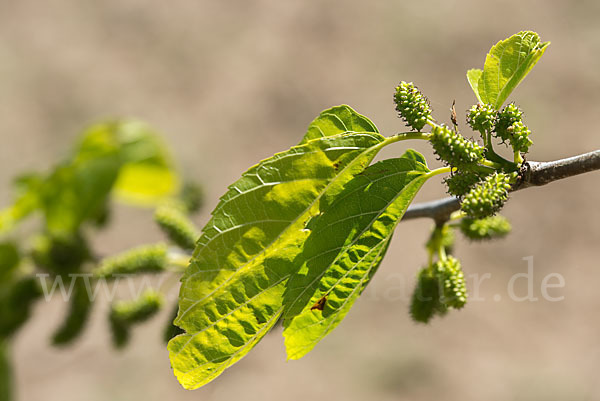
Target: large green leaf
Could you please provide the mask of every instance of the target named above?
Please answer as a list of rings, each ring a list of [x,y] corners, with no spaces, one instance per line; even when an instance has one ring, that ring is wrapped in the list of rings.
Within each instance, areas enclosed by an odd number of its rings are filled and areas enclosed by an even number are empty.
[[[311,225],[311,233],[306,242],[303,251],[298,257],[302,266],[289,280],[285,296],[284,335],[288,359],[299,359],[311,350],[316,344],[339,324],[368,283],[378,267],[385,253],[394,229],[420,188],[430,175],[430,170],[421,162],[422,156],[411,150],[404,157],[382,161],[371,166],[348,183],[334,201]]]
[[[372,126],[370,132],[345,133],[329,136],[326,130],[322,136],[267,159],[247,171],[221,199],[199,241],[191,262],[182,279],[179,304],[180,308],[175,324],[188,332],[169,341],[171,363],[177,377],[183,386],[190,389],[199,387],[213,379],[246,354],[276,322],[282,310],[283,293],[287,279],[294,270],[294,261],[309,232],[305,227],[310,218],[320,212],[320,205],[328,197],[340,192],[346,183],[367,166],[376,154],[387,142]]]
[[[544,53],[550,42],[542,43],[538,34],[530,31],[523,31],[497,43],[492,47],[486,58],[484,68],[478,84],[478,90],[481,100],[485,103],[490,104],[499,109],[510,94],[530,71]]]
[[[375,125],[366,117],[358,113],[350,107],[346,105],[339,105],[323,111],[320,114],[309,126],[307,132],[300,143],[301,144],[305,143],[312,139],[352,132],[377,132]]]

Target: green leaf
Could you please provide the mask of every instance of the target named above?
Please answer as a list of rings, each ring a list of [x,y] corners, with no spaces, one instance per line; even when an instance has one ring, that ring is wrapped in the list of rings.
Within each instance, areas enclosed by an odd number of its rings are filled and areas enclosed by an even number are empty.
[[[484,103],[481,98],[479,91],[479,81],[483,72],[483,70],[479,69],[471,69],[467,71],[467,79],[471,87],[477,98],[480,103]]]
[[[344,133],[357,132],[378,132],[374,124],[366,117],[358,113],[350,107],[346,105],[339,105],[323,111],[309,126],[307,132],[300,143],[303,144],[310,140]]]
[[[118,154],[121,165],[115,184],[115,194],[118,199],[135,205],[146,206],[154,206],[164,199],[174,195],[179,191],[180,183],[179,177],[175,170],[167,148],[160,139],[159,135],[143,122],[132,120],[113,122],[94,125],[86,131],[76,152],[76,161],[80,163],[114,153]]]
[[[40,207],[39,193],[42,182],[42,178],[34,174],[19,177],[15,180],[16,194],[15,199],[12,205],[4,209],[0,210],[0,233],[10,231],[19,222],[27,217]]]
[[[430,170],[419,160],[424,160],[420,154],[411,150],[402,158],[385,160],[369,167],[346,185],[343,191],[316,221],[300,255],[301,267],[289,280],[285,296],[284,334],[288,359],[299,359],[307,353],[324,337],[340,323],[373,276],[385,254],[394,229],[423,184],[430,176]]]
[[[0,243],[0,283],[6,284],[12,278],[20,263],[21,258],[18,247],[12,242],[5,241]]]
[[[344,133],[331,136],[325,130],[322,136],[274,156],[249,169],[229,190],[222,198],[199,240],[191,262],[182,279],[179,304],[180,309],[175,324],[188,333],[176,337],[169,342],[171,364],[178,379],[185,388],[192,389],[205,385],[246,354],[276,322],[282,310],[283,293],[287,279],[294,270],[294,260],[309,232],[303,228],[311,217],[320,212],[320,204],[341,191],[346,183],[369,164],[378,151],[388,142],[372,127],[370,132]]]
[[[542,43],[538,34],[530,31],[523,31],[497,43],[492,47],[486,58],[483,72],[478,83],[478,89],[482,102],[493,105],[498,110],[511,93],[531,70],[544,53],[550,42]]]
[[[9,346],[7,342],[0,340],[0,401],[12,401],[12,386],[13,388],[12,369],[10,359]]]

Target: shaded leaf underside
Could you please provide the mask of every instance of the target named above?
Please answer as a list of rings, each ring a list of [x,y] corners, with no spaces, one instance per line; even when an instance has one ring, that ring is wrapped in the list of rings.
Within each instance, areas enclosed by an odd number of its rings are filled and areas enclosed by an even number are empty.
[[[332,204],[315,222],[302,252],[298,257],[301,267],[290,279],[285,294],[284,335],[288,359],[298,359],[308,352],[342,320],[375,273],[386,251],[394,229],[416,194],[428,177],[429,170],[424,163],[422,156],[410,150],[404,157],[382,161],[371,166],[348,183]],[[315,307],[320,302],[323,307]]]

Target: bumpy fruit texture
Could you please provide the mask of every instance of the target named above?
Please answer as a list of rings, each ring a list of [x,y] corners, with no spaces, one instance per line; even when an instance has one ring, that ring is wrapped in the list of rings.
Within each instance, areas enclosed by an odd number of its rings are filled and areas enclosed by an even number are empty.
[[[138,299],[131,301],[121,301],[116,303],[111,306],[111,310],[109,316],[109,320],[113,336],[113,342],[115,346],[119,348],[123,346],[128,342],[130,329],[133,325],[147,320],[159,311],[164,302],[163,296],[159,293],[153,290],[146,290]]]
[[[467,298],[467,293],[465,279],[461,267],[460,262],[452,256],[448,256],[447,259],[436,262],[434,266],[434,272],[442,287],[442,294],[443,296],[441,302],[447,307],[458,309],[462,308],[466,304]]]
[[[504,141],[508,141],[513,149],[517,152],[527,153],[530,147],[533,143],[529,137],[531,131],[522,123],[522,112],[513,102],[504,107],[502,111],[498,113],[498,117],[495,129],[496,135]]]
[[[472,240],[486,240],[504,237],[511,231],[511,224],[505,217],[498,215],[481,219],[463,218],[460,224],[460,230],[466,237]]]
[[[479,104],[473,105],[467,114],[467,121],[469,125],[473,130],[478,131],[484,133],[489,133],[493,131],[496,123],[496,118],[497,112],[491,105],[478,103]]]
[[[454,174],[445,178],[444,181],[447,186],[448,193],[455,196],[462,197],[471,190],[474,186],[480,182],[485,178],[484,174],[478,172],[468,171],[461,171]]]
[[[157,208],[154,217],[156,222],[171,241],[183,249],[188,250],[192,250],[195,248],[195,244],[200,235],[198,230],[181,209],[171,205],[166,204]]]
[[[515,123],[517,122],[521,122],[523,113],[518,106],[513,103],[508,103],[498,114],[495,130],[497,136],[505,141],[509,140],[509,135],[507,129]]]
[[[164,244],[151,245],[141,246],[111,257],[104,259],[94,273],[98,277],[113,278],[117,275],[123,275],[141,273],[155,273],[163,271],[167,268],[168,261],[167,258],[167,246]]]
[[[529,137],[531,131],[521,122],[516,122],[508,128],[507,131],[509,135],[509,142],[515,151],[523,153],[527,153],[529,150],[529,148],[533,143]]]
[[[396,105],[396,109],[400,114],[402,118],[406,121],[407,125],[418,131],[420,131],[431,117],[431,109],[425,96],[415,87],[413,83],[409,83],[402,81],[396,89],[394,98]]]
[[[485,178],[483,182],[472,189],[466,194],[461,204],[461,208],[469,217],[478,219],[487,217],[493,215],[501,209],[508,197],[508,192],[511,188],[509,175],[502,173],[495,173]]]
[[[432,135],[430,140],[435,152],[439,157],[450,165],[462,169],[467,169],[471,167],[481,160],[485,149],[472,141],[468,140],[458,133],[451,130],[445,125],[440,126],[435,126],[432,130]]]
[[[436,315],[444,315],[447,311],[447,307],[441,302],[442,290],[439,280],[430,267],[424,267],[419,272],[417,278],[417,283],[411,299],[410,313],[413,319],[418,322],[426,323]]]

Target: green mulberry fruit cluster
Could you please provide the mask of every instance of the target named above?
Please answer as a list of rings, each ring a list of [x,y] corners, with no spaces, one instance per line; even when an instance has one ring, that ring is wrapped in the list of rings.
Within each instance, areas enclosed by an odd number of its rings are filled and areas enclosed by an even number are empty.
[[[183,249],[188,250],[192,250],[195,248],[195,244],[200,235],[198,230],[188,217],[182,210],[182,209],[170,204],[166,204],[157,208],[154,217],[155,221],[171,241]]]
[[[480,182],[485,178],[485,174],[479,172],[469,171],[460,171],[449,176],[444,179],[449,194],[459,197],[463,196],[471,190],[474,186]]]
[[[122,275],[140,273],[155,273],[163,271],[167,268],[168,263],[167,252],[167,246],[164,244],[158,244],[154,245],[147,245],[138,247],[117,255],[104,259],[99,266],[94,272],[97,277],[109,278],[113,278],[118,275]]]
[[[409,83],[402,81],[396,88],[394,99],[396,104],[396,109],[400,114],[402,118],[406,121],[407,125],[418,131],[420,131],[431,117],[431,109],[425,96],[415,87],[413,83]]]
[[[496,118],[497,112],[491,105],[478,103],[479,104],[473,105],[467,114],[467,122],[472,129],[484,133],[489,133],[493,131],[495,127],[496,123]]]
[[[430,319],[436,315],[444,315],[447,311],[447,306],[441,301],[442,293],[440,283],[433,270],[429,267],[424,267],[419,272],[417,278],[417,283],[411,299],[410,312],[413,319],[418,322],[427,323]]]
[[[508,197],[508,192],[511,187],[510,181],[511,176],[504,173],[495,173],[490,175],[481,183],[470,190],[465,196],[461,204],[461,210],[466,213],[469,217],[478,219],[487,217],[493,215],[501,209]]]
[[[157,313],[163,304],[164,300],[162,295],[153,290],[146,290],[138,299],[131,301],[121,301],[112,305],[109,317],[110,326],[112,331],[114,347],[120,348],[127,344],[130,334],[130,328],[137,323],[143,322]]]
[[[509,140],[509,136],[507,131],[510,126],[517,122],[521,122],[523,113],[520,108],[513,103],[508,103],[498,114],[495,129],[497,136],[505,141]]]
[[[527,153],[529,150],[529,148],[533,143],[529,137],[531,132],[522,122],[518,121],[511,125],[507,130],[509,137],[509,142],[515,151],[523,153]]]
[[[497,120],[495,128],[496,135],[504,141],[508,141],[515,152],[527,153],[530,147],[533,143],[529,137],[532,132],[523,123],[522,118],[523,112],[514,103],[510,103],[503,108],[498,114]]]
[[[418,322],[427,323],[430,319],[436,315],[442,315],[446,314],[449,308],[460,309],[466,304],[467,299],[467,295],[465,279],[459,261],[449,255],[446,259],[438,261],[431,266],[423,268],[419,271],[417,278],[417,284],[411,300],[410,312],[413,319]]]
[[[433,127],[430,140],[435,152],[439,157],[450,165],[462,169],[467,169],[474,165],[482,159],[485,149],[474,142],[467,139],[458,133],[451,130],[445,125],[441,125]]]
[[[481,219],[463,218],[460,224],[460,230],[466,237],[472,240],[487,240],[506,236],[511,230],[511,224],[505,217],[498,215]]]
[[[435,274],[439,281],[442,287],[442,301],[446,307],[450,307],[458,309],[462,308],[466,303],[467,299],[467,295],[465,279],[461,267],[460,262],[452,256],[448,256],[446,260],[438,261],[434,265]]]

